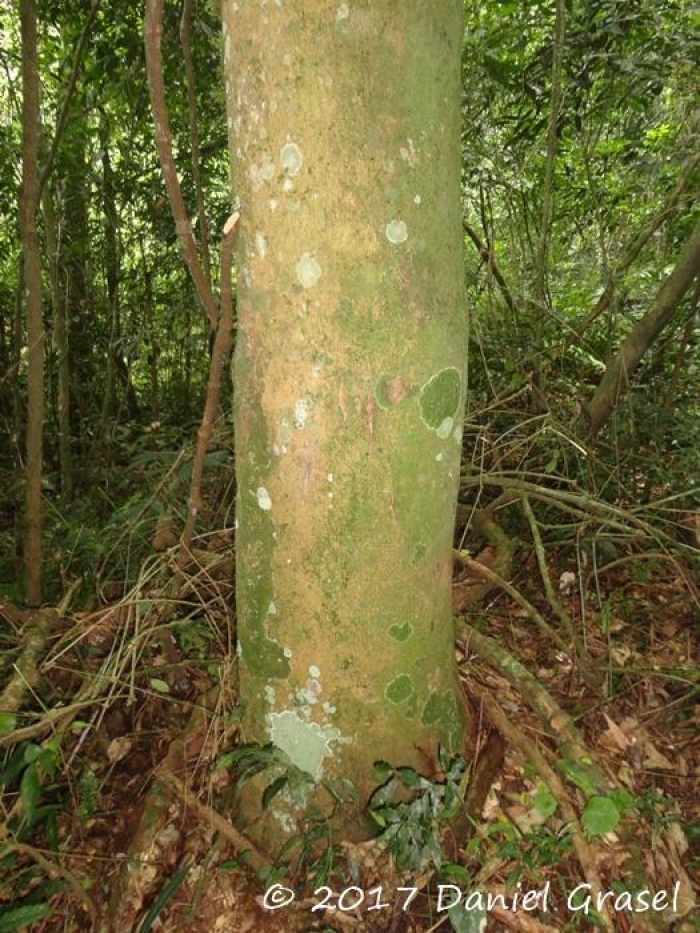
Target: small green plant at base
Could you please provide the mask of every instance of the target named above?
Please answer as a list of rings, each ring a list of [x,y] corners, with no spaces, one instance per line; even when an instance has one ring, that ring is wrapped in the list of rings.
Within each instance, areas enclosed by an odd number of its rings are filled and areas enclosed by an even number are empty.
[[[441,781],[432,781],[409,767],[394,768],[385,762],[375,764],[375,775],[383,782],[370,798],[369,813],[380,829],[379,839],[393,855],[400,871],[422,871],[428,868],[440,869],[444,861],[441,842],[441,833],[447,823],[457,815],[463,804],[463,782],[466,772],[465,762],[458,758],[449,759],[440,749],[439,762],[445,778]],[[398,795],[404,796],[411,795],[409,800],[398,799]]]

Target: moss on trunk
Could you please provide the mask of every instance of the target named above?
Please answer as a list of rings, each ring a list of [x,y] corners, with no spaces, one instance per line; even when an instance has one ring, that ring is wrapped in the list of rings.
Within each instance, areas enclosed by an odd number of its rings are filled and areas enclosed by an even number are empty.
[[[379,758],[424,769],[440,745],[459,751],[462,739],[451,618],[451,542],[458,480],[464,398],[465,331],[460,202],[460,77],[461,17],[459,0],[334,2],[224,0],[225,63],[233,185],[242,210],[237,262],[239,327],[235,360],[237,505],[237,606],[245,738],[275,744],[318,783],[350,779],[364,798],[372,785],[372,763]],[[283,795],[275,800],[272,839],[300,829],[304,808]],[[357,819],[346,810],[344,832]]]

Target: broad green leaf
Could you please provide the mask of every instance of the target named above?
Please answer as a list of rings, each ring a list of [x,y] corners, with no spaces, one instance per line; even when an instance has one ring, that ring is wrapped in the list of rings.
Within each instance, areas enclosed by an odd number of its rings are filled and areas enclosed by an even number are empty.
[[[582,826],[589,837],[600,837],[614,830],[620,819],[620,812],[614,801],[610,797],[594,796],[588,802],[583,811],[581,819]]]

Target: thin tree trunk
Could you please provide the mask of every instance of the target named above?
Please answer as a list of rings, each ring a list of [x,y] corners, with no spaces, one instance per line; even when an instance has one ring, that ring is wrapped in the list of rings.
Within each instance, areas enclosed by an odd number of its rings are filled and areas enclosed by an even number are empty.
[[[211,266],[208,222],[205,207],[201,168],[200,148],[197,109],[195,65],[193,60],[191,31],[193,0],[184,0],[180,28],[180,36],[186,77],[192,170],[198,222],[201,261],[206,278],[211,285]]]
[[[53,311],[52,343],[56,358],[57,406],[60,483],[61,493],[67,499],[72,498],[73,480],[71,445],[70,400],[70,363],[65,303],[61,288],[59,265],[60,247],[53,200],[53,193],[50,188],[45,188],[42,195],[42,203]]]
[[[116,395],[116,357],[119,351],[120,312],[119,301],[119,266],[118,221],[115,203],[113,178],[109,150],[109,127],[104,113],[100,130],[103,171],[103,204],[107,293],[109,316],[109,337],[106,370],[106,383],[98,434],[98,438],[104,442],[108,434],[110,418],[114,415]]]
[[[596,319],[610,307],[618,284],[623,276],[655,233],[668,218],[672,216],[681,196],[687,187],[700,163],[700,154],[694,154],[686,163],[678,183],[670,193],[662,209],[652,217],[626,246],[620,259],[617,263],[604,290],[593,307],[582,321],[573,327],[574,332],[570,342],[580,338]]]
[[[44,339],[40,247],[37,226],[39,198],[38,152],[40,124],[39,105],[40,84],[37,54],[37,17],[35,0],[21,0],[20,7],[22,46],[22,186],[20,198],[20,221],[26,297],[28,352],[28,379],[26,480],[24,556],[26,600],[29,606],[38,607],[42,600],[42,493],[44,390]]]
[[[562,72],[566,18],[565,0],[557,0],[556,7],[555,32],[553,46],[551,106],[548,130],[540,236],[537,250],[535,270],[536,277],[535,288],[536,297],[542,311],[549,307],[547,271],[548,267],[549,249],[554,203],[554,180],[556,161],[558,129],[562,99]]]
[[[643,356],[673,316],[680,302],[700,272],[700,223],[698,223],[684,247],[676,265],[659,290],[651,308],[638,323],[622,344],[618,352],[609,362],[603,377],[586,409],[586,420],[581,430],[590,438],[595,437],[604,425],[628,388],[631,377]]]

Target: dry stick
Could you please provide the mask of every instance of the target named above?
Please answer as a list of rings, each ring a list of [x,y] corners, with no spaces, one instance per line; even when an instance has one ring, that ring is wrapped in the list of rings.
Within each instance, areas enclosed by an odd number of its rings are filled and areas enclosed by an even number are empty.
[[[169,771],[165,771],[160,776],[162,782],[169,785],[179,794],[187,808],[193,808],[203,820],[208,823],[230,843],[239,854],[247,850],[247,856],[248,864],[257,872],[271,867],[269,860],[241,833],[227,820],[212,808],[201,802],[194,794],[176,775]]]
[[[579,324],[573,326],[573,335],[568,343],[581,338],[584,333],[611,304],[618,282],[656,231],[672,214],[682,194],[700,163],[700,153],[694,153],[686,163],[678,183],[669,195],[660,212],[652,217],[625,249],[621,258],[615,267],[603,292],[592,309]]]
[[[192,49],[191,29],[193,0],[184,0],[180,26],[180,39],[183,52],[187,89],[192,171],[194,185],[203,268],[207,281],[211,283],[211,271],[208,224],[205,208],[201,171],[200,148],[197,110],[195,70]]]
[[[474,574],[483,578],[506,593],[520,606],[524,609],[544,634],[554,642],[561,651],[568,655],[570,651],[570,646],[549,624],[536,609],[517,589],[488,567],[474,559],[467,556],[459,556],[462,563]]]
[[[194,284],[197,295],[206,313],[211,331],[215,330],[219,315],[217,304],[199,260],[197,248],[177,174],[172,145],[172,136],[169,125],[162,68],[161,44],[163,24],[163,0],[147,0],[145,22],[145,53],[151,105],[154,120],[156,142],[161,166],[182,252]]]
[[[197,445],[194,459],[190,490],[190,498],[186,524],[182,535],[178,557],[178,564],[186,559],[193,533],[196,519],[201,503],[201,485],[206,454],[214,420],[218,410],[220,395],[221,377],[225,361],[231,349],[232,307],[231,264],[236,229],[240,215],[236,212],[229,219],[224,228],[221,246],[221,311],[213,348],[204,410],[197,436]]]
[[[489,719],[507,742],[521,753],[524,758],[531,760],[545,784],[559,804],[562,816],[572,830],[572,842],[586,881],[590,886],[592,895],[596,896],[604,890],[591,850],[585,839],[576,811],[572,804],[562,781],[534,743],[527,739],[523,732],[512,723],[499,705],[491,696],[488,691],[472,683],[469,690],[476,693]],[[606,930],[615,930],[606,904],[603,904],[602,919]]]
[[[524,514],[529,524],[540,574],[549,603],[552,608],[564,626],[575,645],[578,653],[585,649],[579,642],[571,617],[557,597],[553,587],[547,565],[545,550],[536,519],[528,497],[525,493],[521,492],[520,499]]]

